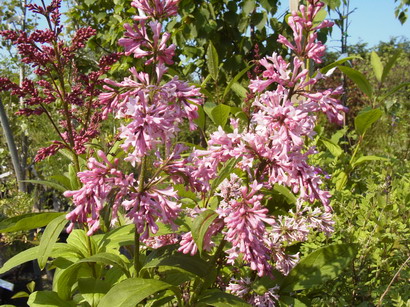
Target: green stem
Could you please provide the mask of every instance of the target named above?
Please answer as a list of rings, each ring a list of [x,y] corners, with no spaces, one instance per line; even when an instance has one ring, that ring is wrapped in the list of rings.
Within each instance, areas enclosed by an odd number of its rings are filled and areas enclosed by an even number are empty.
[[[189,306],[193,306],[199,295],[201,293],[205,283],[209,281],[207,277],[204,282],[199,282],[197,286],[195,288],[193,292],[189,302]],[[212,257],[209,262],[209,267],[211,267],[216,264],[217,261],[223,251],[224,248],[227,241],[223,239],[220,243],[215,253]]]
[[[359,138],[359,140],[353,153],[351,158],[349,162],[349,163],[351,166],[353,162],[355,157],[362,142],[365,134],[364,132]]]
[[[133,262],[135,270],[136,277],[139,277],[139,273],[141,269],[140,258],[140,235],[137,230],[137,226],[135,226],[134,241],[134,251]],[[142,193],[143,192],[145,187],[144,185],[145,175],[146,161],[146,157],[145,155],[142,159],[140,166],[140,172],[138,178],[138,193]]]
[[[135,271],[135,276],[138,277],[141,269],[140,256],[140,235],[137,230],[136,226],[135,225],[134,242],[134,253],[133,260]]]

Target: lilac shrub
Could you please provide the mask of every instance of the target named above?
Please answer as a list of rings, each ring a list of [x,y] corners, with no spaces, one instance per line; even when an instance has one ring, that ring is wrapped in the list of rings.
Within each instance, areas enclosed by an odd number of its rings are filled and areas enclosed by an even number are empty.
[[[329,204],[330,193],[322,189],[323,171],[309,164],[309,156],[317,152],[305,141],[313,138],[317,112],[324,112],[332,122],[341,123],[345,109],[335,97],[341,94],[341,89],[313,91],[313,86],[324,77],[320,72],[311,77],[307,65],[312,61],[320,63],[326,49],[317,39],[317,29],[333,26],[330,21],[315,22],[316,15],[323,6],[320,1],[310,0],[308,6],[300,5],[300,12],[293,12],[288,21],[293,31],[293,43],[281,35],[278,41],[292,50],[292,60],[288,61],[276,53],[260,60],[263,69],[262,75],[251,81],[249,88],[254,94],[250,124],[245,126],[235,119],[230,120],[234,132],[227,132],[220,127],[210,135],[207,149],[196,150],[187,158],[180,158],[184,148],[175,142],[181,122],[188,119],[191,129],[195,129],[194,119],[198,116],[197,110],[203,101],[199,89],[189,85],[175,77],[165,82],[166,65],[172,64],[175,46],[168,44],[170,35],[162,30],[161,20],[176,14],[177,1],[135,1],[131,3],[141,14],[135,18],[135,25],[125,25],[126,34],[119,42],[125,49],[125,54],[146,59],[145,64],[152,70],[151,74],[131,69],[132,76],[120,82],[105,79],[107,92],[100,95],[100,102],[115,116],[125,121],[120,129],[121,147],[127,153],[125,160],[139,171],[138,180],[132,174],[124,174],[108,161],[103,153],[98,153],[105,163],[100,163],[92,158],[88,164],[89,170],[78,174],[83,186],[82,190],[65,192],[66,197],[72,196],[76,209],[66,217],[72,222],[88,222],[91,234],[98,229],[99,214],[111,191],[115,191],[112,222],[114,226],[119,208],[123,208],[129,221],[135,224],[141,240],[151,240],[158,230],[156,223],[160,221],[177,230],[176,219],[182,212],[178,194],[172,184],[184,183],[186,187],[199,194],[203,200],[211,196],[210,182],[217,177],[219,168],[230,159],[239,159],[236,167],[242,171],[243,179],[234,174],[222,182],[217,192],[220,202],[216,210],[218,216],[205,237],[207,249],[211,250],[211,239],[220,232],[230,247],[225,250],[227,264],[234,265],[239,258],[260,276],[270,275],[274,268],[286,275],[298,261],[298,255],[287,254],[286,246],[305,241],[311,229],[332,233],[331,208]],[[298,198],[295,210],[291,210],[288,216],[273,216],[262,202],[268,197],[264,191],[272,189],[276,184],[288,187]],[[198,248],[191,234],[186,232],[182,236],[180,252],[195,254]],[[153,163],[158,172],[150,178],[145,175],[146,157],[152,155],[157,159]],[[157,240],[155,246],[175,243],[175,237],[170,235],[169,240]],[[201,212],[207,205],[198,206],[193,211]],[[317,203],[322,204],[323,209],[311,206]]]
[[[199,88],[168,74],[167,66],[172,65],[176,46],[170,43],[170,34],[163,30],[168,18],[177,14],[177,0],[133,0],[132,4],[139,12],[134,25],[125,24],[125,35],[118,43],[126,49],[124,54],[145,61],[144,71],[130,70],[131,75],[120,81],[104,79],[104,89],[95,104],[102,108],[98,113],[102,121],[113,115],[121,124],[118,134],[120,153],[98,151],[97,156],[89,159],[86,168],[77,173],[83,187],[63,194],[73,199],[74,209],[65,216],[71,222],[68,230],[72,231],[77,225],[83,225],[90,237],[102,229],[103,212],[109,212],[110,228],[117,228],[119,220],[135,225],[134,267],[137,278],[141,270],[140,255],[145,249],[157,249],[169,245],[183,255],[195,257],[198,253],[212,266],[217,267],[215,280],[210,283],[257,306],[274,306],[279,298],[278,287],[273,285],[263,293],[258,293],[251,287],[254,281],[263,278],[273,279],[276,274],[288,275],[299,260],[299,253],[291,253],[289,247],[307,240],[310,232],[320,231],[328,235],[333,231],[332,210],[330,206],[330,193],[324,189],[323,179],[325,175],[321,169],[309,163],[310,157],[316,153],[316,148],[311,145],[318,113],[324,113],[331,122],[341,124],[346,110],[337,99],[343,89],[315,90],[314,85],[325,76],[318,71],[314,74],[310,72],[314,63],[320,63],[326,47],[317,40],[317,30],[333,26],[332,22],[315,20],[324,4],[317,0],[309,0],[287,19],[293,33],[293,40],[280,35],[278,41],[290,50],[291,56],[286,59],[276,53],[259,60],[257,67],[261,72],[249,85],[250,95],[245,103],[244,112],[249,115],[249,121],[244,122],[232,117],[229,128],[218,127],[209,137],[206,148],[191,149],[177,139],[182,125],[188,122],[190,130],[195,130],[198,111],[204,100]],[[275,213],[271,205],[272,191],[279,186],[296,199],[289,212]],[[202,286],[180,285],[185,302],[195,302]],[[197,221],[207,221],[207,229],[198,238]],[[187,192],[192,199],[189,203],[182,199]],[[230,165],[230,174],[221,174]]]

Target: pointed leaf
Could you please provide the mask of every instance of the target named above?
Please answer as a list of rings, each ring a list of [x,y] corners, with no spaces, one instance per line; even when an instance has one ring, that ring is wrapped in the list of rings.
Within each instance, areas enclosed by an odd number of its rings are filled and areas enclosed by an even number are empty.
[[[410,85],[410,82],[406,82],[398,85],[388,92],[379,98],[378,101],[379,101],[384,104],[386,99],[398,91],[402,88]]]
[[[342,64],[353,59],[361,59],[361,57],[359,56],[350,56],[338,60],[326,66],[321,69],[320,70],[321,73],[325,74],[333,68],[334,68],[341,65]]]
[[[401,53],[401,51],[402,50],[398,49],[389,60],[386,64],[383,70],[383,73],[381,78],[381,82],[383,83],[387,77],[391,69],[394,65],[396,62],[398,58]]]
[[[21,298],[27,298],[31,295],[30,294],[24,291],[20,291],[18,292],[11,297],[12,299]],[[0,306],[0,307],[4,306],[2,305]]]
[[[5,262],[3,266],[0,269],[0,274],[6,273],[7,272],[17,266],[22,264],[36,259],[39,247],[37,246],[36,246],[23,251],[14,256]]]
[[[320,140],[330,152],[334,157],[339,157],[343,152],[342,148],[337,144],[326,138],[322,137]]]
[[[103,296],[110,290],[111,286],[108,282],[90,277],[91,278],[80,278],[78,281],[78,287],[79,291],[86,301],[92,306],[97,306]]]
[[[248,93],[246,89],[240,84],[237,82],[236,82],[232,84],[232,89],[233,91],[238,97],[243,99],[246,98],[246,97]]]
[[[254,10],[256,5],[255,0],[245,0],[243,6],[243,11],[244,15],[250,15]]]
[[[42,213],[30,213],[6,219],[0,222],[0,233],[14,232],[18,231],[29,230],[43,227],[53,220],[57,217],[66,213],[52,212],[44,212]]]
[[[84,230],[80,229],[74,229],[70,234],[67,239],[68,246],[69,245],[75,247],[79,250],[83,258],[88,257],[96,253],[97,248],[96,245],[95,241],[92,236],[87,236],[86,232]]]
[[[208,209],[197,216],[195,219],[191,229],[192,236],[198,248],[199,253],[203,250],[203,245],[205,236],[210,226],[213,222],[218,216],[218,215],[215,211]]]
[[[228,94],[233,84],[237,82],[245,73],[255,65],[251,65],[249,66],[248,66],[237,74],[228,84],[225,89],[223,95],[223,99]]]
[[[134,224],[130,225],[126,225],[116,228],[105,234],[98,244],[98,252],[106,251],[105,250],[110,247],[118,248],[121,246],[134,244],[134,236],[135,228]]]
[[[378,80],[379,83],[381,83],[383,71],[383,65],[380,59],[380,58],[375,51],[372,51],[371,56],[371,64],[377,80]]]
[[[127,277],[131,277],[130,276],[127,266],[124,261],[120,256],[114,254],[108,253],[100,253],[80,260],[74,263],[62,271],[57,280],[55,287],[57,291],[59,296],[64,299],[68,299],[71,294],[71,290],[72,286],[77,280],[78,271],[79,271],[84,263],[101,263],[107,265],[114,266],[121,269]]]
[[[236,165],[241,159],[242,158],[236,158],[238,159],[233,158],[229,160],[228,160],[218,173],[218,176],[212,182],[211,187],[211,191],[210,195],[213,195],[213,192],[222,182],[224,180],[231,174]]]
[[[366,94],[369,98],[372,98],[372,94],[373,90],[371,85],[364,75],[360,72],[349,67],[343,66],[338,66],[341,71],[348,77],[359,87],[362,92]]]
[[[214,80],[215,81],[219,80],[218,79],[219,71],[219,62],[217,50],[215,48],[212,42],[210,42],[207,51],[207,66],[210,74]]]
[[[199,106],[198,109],[198,118],[195,119],[194,122],[200,129],[204,130],[205,128],[205,114],[202,106]]]
[[[357,251],[357,246],[353,244],[334,244],[323,247],[308,255],[299,262],[284,279],[281,286],[281,292],[292,292],[300,290],[309,289],[316,286],[323,285],[324,282],[336,278],[343,270],[347,268],[356,255]]]
[[[65,192],[67,190],[66,187],[65,187],[58,183],[50,181],[42,180],[22,180],[22,182],[26,182],[36,184],[47,186],[52,188],[61,192]]]
[[[240,298],[228,293],[223,292],[217,289],[211,289],[206,291],[203,295],[201,295],[198,301],[199,303],[203,303],[211,306],[220,307],[250,307],[251,305],[247,303]]]
[[[286,187],[282,185],[278,184],[275,184],[273,188],[273,190],[277,192],[286,198],[287,203],[291,204],[295,204],[297,200],[296,196]]]
[[[214,122],[213,116],[212,114],[212,110],[217,107],[216,106],[214,103],[208,101],[208,102],[205,103],[203,107],[204,112],[207,114],[210,119]]]
[[[139,303],[149,296],[161,291],[168,289],[172,289],[174,287],[167,283],[163,282],[159,280],[152,279],[130,278],[119,283],[112,287],[110,291],[103,297],[97,307],[135,307]]]
[[[27,304],[31,307],[75,307],[76,305],[74,302],[70,301],[66,301],[60,298],[56,292],[50,291],[37,291],[33,293],[32,293],[29,298]]]
[[[68,176],[70,180],[71,188],[71,190],[77,190],[81,187],[79,187],[79,183],[76,171],[75,170],[73,165],[71,163],[69,166],[69,171]]]
[[[370,161],[389,161],[389,159],[384,157],[370,155],[368,156],[363,156],[359,157],[355,162],[354,160],[352,167],[354,168],[359,165],[365,162]]]
[[[335,179],[336,187],[335,185],[336,190],[340,191],[341,190],[345,187],[346,184],[348,179],[348,175],[343,171],[341,171]]]
[[[66,215],[61,215],[50,222],[47,226],[41,238],[38,251],[37,260],[38,258],[38,263],[41,269],[44,269],[47,262],[48,258],[52,252],[54,244],[57,240],[61,232],[64,228],[68,221],[65,216]]]
[[[217,126],[222,126],[220,127],[224,128],[227,121],[229,117],[230,111],[230,107],[226,105],[222,104],[220,104],[213,108],[211,112],[212,116],[212,118],[211,118]]]
[[[143,269],[155,268],[164,267],[172,267],[180,269],[193,274],[197,276],[202,278],[206,276],[209,271],[207,263],[199,257],[195,256],[187,255],[177,251],[176,246],[164,246],[153,251],[149,254],[146,260],[146,264],[144,264]]]
[[[354,121],[355,127],[356,132],[360,135],[362,135],[370,128],[372,124],[379,120],[383,113],[380,109],[371,109],[359,113],[356,117]]]

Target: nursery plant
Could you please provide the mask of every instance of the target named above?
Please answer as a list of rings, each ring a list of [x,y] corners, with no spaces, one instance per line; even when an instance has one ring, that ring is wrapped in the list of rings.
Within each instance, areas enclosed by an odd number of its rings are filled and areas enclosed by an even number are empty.
[[[317,152],[314,135],[318,115],[323,114],[332,123],[342,125],[345,108],[337,99],[343,92],[342,87],[316,90],[315,84],[327,77],[342,60],[320,71],[315,68],[325,54],[325,47],[317,38],[317,30],[331,27],[333,23],[324,19],[324,4],[316,0],[308,0],[286,18],[292,35],[278,35],[278,41],[290,53],[286,58],[275,51],[253,64],[245,62],[246,69],[238,78],[251,69],[255,76],[249,82],[247,97],[239,107],[211,100],[207,90],[180,79],[174,70],[169,70],[177,49],[165,28],[178,13],[178,0],[135,0],[130,3],[136,10],[133,24],[124,24],[125,34],[118,42],[125,52],[103,57],[94,71],[82,71],[78,64],[77,53],[96,32],[90,28],[79,28],[70,42],[63,40],[59,0],[53,0],[50,5],[29,5],[29,9],[45,18],[49,28],[31,33],[8,31],[0,33],[15,44],[24,62],[32,66],[37,77],[25,80],[21,86],[5,78],[0,78],[0,88],[24,99],[25,106],[18,114],[28,116],[46,116],[53,125],[57,139],[48,147],[40,149],[36,159],[40,161],[59,152],[71,159],[66,173],[53,176],[54,181],[37,181],[62,191],[72,203],[70,212],[32,213],[4,220],[0,225],[1,233],[46,226],[38,245],[24,251],[7,261],[0,270],[1,274],[24,262],[36,260],[41,268],[54,272],[52,290],[27,292],[29,306],[287,306],[312,305],[305,291],[335,278],[350,264],[357,251],[355,243],[327,244],[299,260],[301,243],[306,241],[311,233],[321,232],[327,237],[332,234],[334,224],[326,174],[312,162]],[[109,79],[104,75],[121,55],[144,61],[142,69],[130,68],[130,75],[122,80]],[[210,78],[217,83],[220,63],[217,49],[209,42],[205,59]],[[201,137],[190,144],[179,136],[184,129],[201,130]],[[69,233],[66,243],[57,241],[63,230]],[[229,92],[236,79],[223,90]]]

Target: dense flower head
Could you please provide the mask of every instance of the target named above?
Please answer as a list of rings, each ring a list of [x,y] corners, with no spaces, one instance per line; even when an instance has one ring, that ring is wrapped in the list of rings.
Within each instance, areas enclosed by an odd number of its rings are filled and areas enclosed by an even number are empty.
[[[133,0],[131,4],[134,7],[144,12],[145,16],[140,16],[142,15],[136,17],[137,20],[152,18],[158,20],[160,20],[176,15],[178,10],[177,3],[178,5],[179,0]]]
[[[175,53],[176,46],[173,44],[168,45],[170,34],[166,32],[162,32],[162,27],[161,20],[174,15],[177,13],[177,4],[179,0],[134,0],[131,4],[139,10],[139,15],[134,18],[137,22],[134,25],[126,24],[124,26],[126,30],[124,37],[119,40],[119,45],[123,46],[125,50],[125,54],[129,55],[133,54],[135,58],[146,58],[145,65],[153,64],[158,65],[165,64],[169,65],[174,63],[172,59]],[[148,29],[147,26],[147,19],[153,19],[148,22]]]
[[[317,63],[321,63],[321,59],[325,53],[325,46],[319,41],[317,41],[317,34],[315,31],[322,28],[334,26],[332,22],[326,20],[318,23],[315,22],[315,18],[324,5],[322,2],[315,0],[309,0],[307,6],[303,5],[300,5],[299,12],[292,12],[292,16],[288,17],[288,23],[293,32],[294,45],[280,33],[278,41],[289,48],[294,51],[297,56],[301,57],[305,57],[313,60]]]
[[[279,301],[279,293],[278,295],[279,285],[268,289],[268,291],[262,294],[255,293],[252,287],[252,281],[249,277],[243,278],[242,277],[238,279],[232,278],[229,284],[226,288],[226,290],[235,295],[244,299],[253,306],[272,307],[276,306]]]

